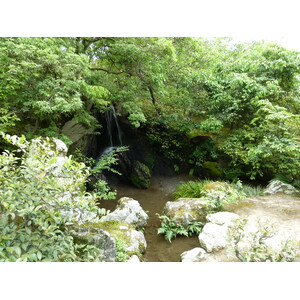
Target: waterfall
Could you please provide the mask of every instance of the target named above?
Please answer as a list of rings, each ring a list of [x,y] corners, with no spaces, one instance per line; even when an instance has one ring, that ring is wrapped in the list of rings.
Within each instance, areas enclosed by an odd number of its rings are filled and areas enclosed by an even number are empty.
[[[105,117],[107,126],[107,130],[110,144],[110,147],[118,146],[122,146],[123,145],[121,136],[122,134],[118,121],[114,107],[112,105],[110,110],[105,112]],[[117,142],[114,138],[114,134],[115,130],[117,133]]]

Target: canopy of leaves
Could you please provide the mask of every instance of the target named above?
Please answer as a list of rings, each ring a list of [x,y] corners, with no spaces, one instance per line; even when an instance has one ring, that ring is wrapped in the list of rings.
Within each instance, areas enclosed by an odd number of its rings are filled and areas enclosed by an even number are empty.
[[[96,131],[97,125],[94,112],[102,113],[112,103],[118,113],[132,125],[146,133],[149,139],[165,155],[189,167],[192,172],[201,172],[201,168],[206,161],[222,162],[223,172],[230,179],[243,176],[254,178],[262,177],[268,179],[279,174],[291,181],[299,179],[299,122],[300,103],[299,96],[299,75],[300,67],[299,54],[275,44],[257,42],[250,44],[235,44],[228,38],[207,39],[199,38],[188,38],[83,37],[79,38],[1,38],[0,43],[0,88],[1,108],[10,112],[0,119],[6,129],[26,131],[24,124],[30,123],[29,133],[58,136],[64,123],[73,118]],[[21,119],[14,127],[11,113]]]

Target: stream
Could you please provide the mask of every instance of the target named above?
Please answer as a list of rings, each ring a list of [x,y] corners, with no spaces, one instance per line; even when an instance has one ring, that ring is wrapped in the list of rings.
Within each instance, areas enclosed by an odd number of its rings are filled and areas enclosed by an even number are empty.
[[[178,175],[173,177],[165,177],[157,176],[152,178],[150,187],[147,189],[138,189],[133,186],[124,184],[119,184],[116,186],[117,192],[116,200],[102,201],[101,206],[108,210],[113,211],[116,207],[118,199],[122,197],[130,197],[138,201],[142,207],[149,215],[149,219],[144,232],[147,243],[147,248],[145,253],[142,258],[142,261],[149,262],[180,262],[180,254],[183,252],[199,246],[198,236],[196,235],[190,237],[178,236],[170,243],[164,239],[163,235],[158,235],[157,231],[160,226],[160,221],[156,213],[161,215],[166,202],[172,200],[172,194],[175,190],[176,186],[181,183],[193,179],[191,176],[185,175]]]

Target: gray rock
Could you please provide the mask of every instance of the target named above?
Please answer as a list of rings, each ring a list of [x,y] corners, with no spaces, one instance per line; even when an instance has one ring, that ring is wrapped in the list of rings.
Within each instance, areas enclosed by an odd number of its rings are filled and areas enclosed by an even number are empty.
[[[66,135],[73,143],[77,142],[86,135],[87,135],[93,132],[92,131],[81,124],[72,120],[66,122],[63,127],[62,130],[62,134]]]
[[[169,217],[174,219],[175,223],[180,224],[186,227],[190,221],[195,221],[204,222],[207,212],[206,200],[199,198],[180,198],[175,201],[168,201],[165,206],[164,211],[165,215]]]
[[[124,222],[132,225],[136,227],[137,228],[141,228],[145,226],[147,224],[148,216],[144,210],[143,210],[138,201],[135,200],[131,198],[125,197],[119,199],[117,207],[114,211],[103,217],[101,220],[104,221],[114,220],[120,222]]]
[[[184,262],[200,262],[206,260],[207,256],[207,254],[205,250],[199,247],[192,249],[188,251],[183,252],[181,255],[181,261]]]
[[[130,255],[134,254],[138,255],[142,254],[145,250],[147,246],[146,240],[143,232],[135,230],[133,226],[127,223],[123,223],[115,221],[105,221],[107,222],[102,222],[86,224],[81,225],[84,227],[99,228],[104,228],[110,235],[116,239],[122,240],[126,245],[125,251]]]
[[[218,251],[225,248],[229,245],[228,238],[228,229],[234,225],[235,220],[239,219],[239,215],[229,212],[218,212],[216,213],[207,215],[206,219],[209,221],[203,228],[201,233],[199,235],[199,241],[201,246],[208,252],[213,252]]]
[[[115,239],[106,231],[102,229],[98,228],[90,228],[82,226],[77,226],[72,228],[76,230],[73,234],[75,242],[87,244],[95,246],[101,250],[101,257],[99,257],[99,260],[107,262],[116,262],[116,248]]]
[[[294,194],[299,194],[299,191],[291,185],[289,184],[284,183],[278,180],[275,180],[268,184],[264,192],[264,194],[273,194],[277,193]]]

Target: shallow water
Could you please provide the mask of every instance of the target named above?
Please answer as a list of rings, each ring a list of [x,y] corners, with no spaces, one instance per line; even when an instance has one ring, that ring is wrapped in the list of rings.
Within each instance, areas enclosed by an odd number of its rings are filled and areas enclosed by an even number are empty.
[[[119,184],[116,188],[118,192],[117,195],[117,199],[124,197],[130,197],[138,201],[142,207],[149,215],[149,219],[144,233],[147,243],[147,248],[142,260],[148,262],[180,262],[180,254],[183,252],[199,246],[198,236],[196,235],[190,237],[178,236],[170,243],[164,239],[163,235],[158,235],[157,231],[160,226],[160,221],[156,214],[157,213],[162,214],[162,212],[166,202],[172,200],[172,194],[175,190],[176,186],[181,183],[190,180],[194,178],[187,175],[180,175],[173,177],[156,177],[152,178],[150,187],[145,190],[136,188],[132,186],[123,184]],[[112,201],[102,201],[100,206],[112,211],[116,208],[117,200]]]

